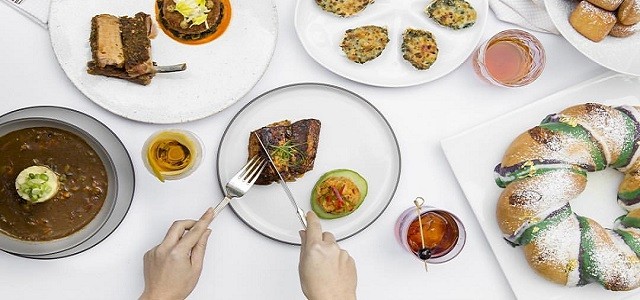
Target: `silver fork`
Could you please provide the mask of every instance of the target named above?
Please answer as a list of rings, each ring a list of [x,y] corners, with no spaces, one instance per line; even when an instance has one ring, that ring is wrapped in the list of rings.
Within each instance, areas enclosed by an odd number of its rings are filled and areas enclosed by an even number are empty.
[[[232,199],[242,197],[250,189],[266,166],[267,165],[267,161],[261,157],[255,156],[249,160],[241,170],[230,179],[225,188],[225,197],[213,210],[214,218]]]

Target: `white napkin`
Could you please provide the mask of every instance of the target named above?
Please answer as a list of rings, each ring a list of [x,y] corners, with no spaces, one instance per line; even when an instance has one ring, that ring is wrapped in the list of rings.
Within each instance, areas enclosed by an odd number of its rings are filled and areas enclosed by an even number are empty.
[[[48,23],[50,3],[51,0],[0,0],[0,2],[3,2],[15,9],[35,22],[45,28],[48,28]]]
[[[519,25],[525,28],[536,31],[548,33],[559,34],[559,33],[549,16],[544,5],[543,0],[489,0],[489,5],[494,12],[497,18],[503,21]]]

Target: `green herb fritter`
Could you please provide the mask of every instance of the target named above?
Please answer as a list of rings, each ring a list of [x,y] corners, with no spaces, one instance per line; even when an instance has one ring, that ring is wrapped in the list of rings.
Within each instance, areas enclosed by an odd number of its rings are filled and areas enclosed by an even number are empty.
[[[403,58],[412,64],[416,69],[423,70],[429,69],[436,60],[438,55],[438,49],[436,41],[431,32],[423,30],[408,28],[403,34],[403,40],[401,48],[403,54]]]
[[[378,57],[382,53],[389,41],[387,29],[379,26],[370,25],[355,28],[347,30],[340,46],[349,60],[362,64],[374,59]]]
[[[471,5],[471,4],[464,0],[435,0],[426,8],[425,13],[431,18],[441,25],[457,30],[473,26],[477,19],[477,12]]]
[[[369,4],[373,4],[374,0],[315,0],[318,5],[324,10],[332,13],[339,16],[344,17],[349,17],[355,15],[366,8]]]

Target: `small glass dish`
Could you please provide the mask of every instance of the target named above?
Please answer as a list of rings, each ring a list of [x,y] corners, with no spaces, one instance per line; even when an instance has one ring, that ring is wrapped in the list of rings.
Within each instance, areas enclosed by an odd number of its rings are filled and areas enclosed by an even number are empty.
[[[142,158],[145,165],[149,172],[163,182],[166,180],[176,180],[186,177],[195,171],[201,162],[203,154],[203,147],[199,138],[191,132],[185,130],[175,129],[159,130],[151,135],[146,141],[141,152]]]
[[[447,262],[457,256],[464,247],[466,239],[466,231],[461,221],[453,214],[444,210],[429,206],[421,206],[418,208],[414,206],[405,210],[398,218],[395,225],[395,236],[398,243],[408,252],[412,254],[419,260],[435,264]],[[428,249],[428,257],[421,257],[420,253],[424,248]],[[420,214],[422,223],[418,222],[418,209]],[[422,225],[422,233],[418,228]]]
[[[539,77],[544,69],[546,61],[545,51],[540,41],[534,36],[526,31],[515,29],[510,29],[498,33],[484,43],[474,52],[472,61],[475,72],[483,79],[492,84],[505,87],[520,87],[531,83]]]

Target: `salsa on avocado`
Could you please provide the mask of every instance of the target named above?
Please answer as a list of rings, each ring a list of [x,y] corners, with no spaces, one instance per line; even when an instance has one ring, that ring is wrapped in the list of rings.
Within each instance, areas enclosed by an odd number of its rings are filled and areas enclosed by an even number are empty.
[[[351,170],[341,169],[328,172],[321,177],[316,184],[313,190],[311,199],[313,211],[320,217],[326,219],[332,219],[342,217],[350,214],[356,210],[362,203],[367,193],[367,184],[363,177]]]

